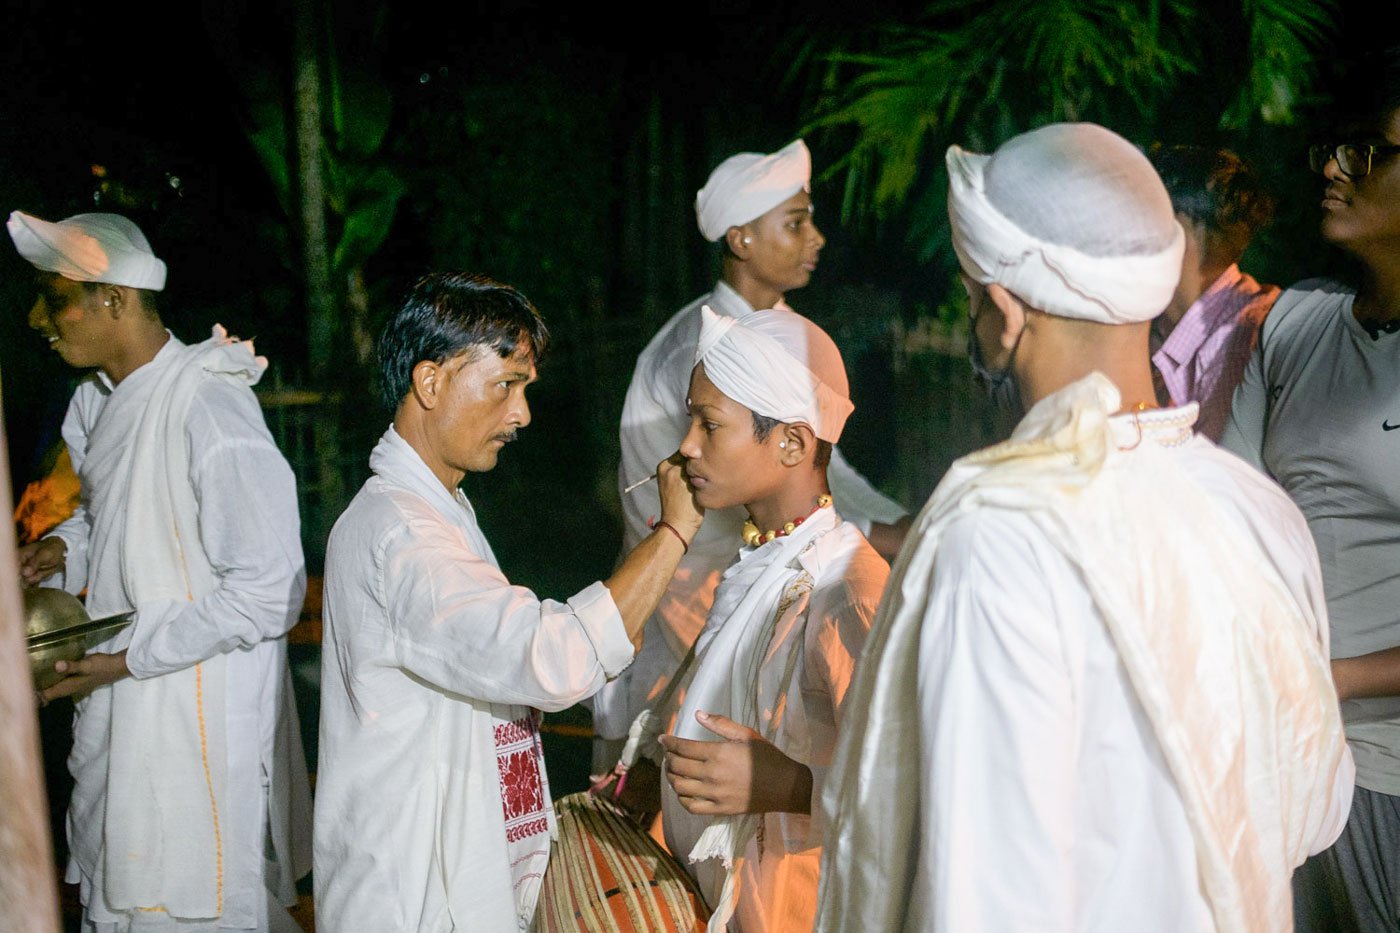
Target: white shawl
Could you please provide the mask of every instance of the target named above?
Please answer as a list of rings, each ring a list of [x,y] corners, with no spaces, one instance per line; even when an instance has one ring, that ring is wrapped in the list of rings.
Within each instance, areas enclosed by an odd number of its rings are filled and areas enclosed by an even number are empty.
[[[823,802],[828,818],[817,925],[821,931],[902,929],[919,851],[918,769],[920,733],[917,696],[920,629],[942,529],[962,510],[989,507],[1026,511],[1081,569],[1180,791],[1195,842],[1203,891],[1220,931],[1277,931],[1288,927],[1290,873],[1303,861],[1328,815],[1329,791],[1346,749],[1325,647],[1319,644],[1318,622],[1325,634],[1325,606],[1300,605],[1245,531],[1209,501],[1167,450],[1146,442],[1128,454],[1118,452],[1109,418],[1119,405],[1119,394],[1105,376],[1095,373],[1037,403],[1008,440],[955,463],[920,515],[897,562],[848,698],[844,726]]]
[[[750,728],[761,729],[757,694],[760,668],[768,657],[778,620],[795,607],[801,612],[814,584],[797,559],[800,554],[836,524],[837,516],[830,506],[819,510],[788,536],[770,541],[747,559],[736,561],[725,573],[707,624],[698,639],[695,672],[677,717],[673,733],[680,738],[711,741],[715,738],[696,723],[693,715],[700,710],[720,715]],[[742,857],[761,820],[760,814],[714,817],[693,815],[678,806],[666,806],[667,838],[697,839],[687,855],[691,863],[720,858],[727,874],[708,929],[722,932],[736,905],[738,893],[733,871],[735,861]],[[796,656],[803,651],[803,638],[793,638],[789,658],[780,659],[789,679]],[[771,739],[782,710],[770,711],[765,738]],[[787,692],[786,684],[780,688],[777,702],[781,704]],[[772,548],[771,554],[761,554],[763,548]]]
[[[213,918],[223,913],[223,846],[220,818],[226,807],[226,656],[218,655],[190,668],[144,680],[126,678],[113,684],[110,693],[110,729],[104,842],[105,902],[117,910],[157,910],[179,918]],[[219,585],[201,546],[198,502],[189,483],[190,458],[184,430],[189,405],[201,381],[218,377],[254,385],[266,367],[266,360],[254,355],[251,343],[234,340],[217,324],[209,341],[178,349],[179,357],[161,373],[136,428],[125,470],[112,477],[111,502],[125,502],[125,509],[107,508],[94,518],[93,538],[121,542],[123,576],[130,604],[139,611],[133,628],[141,626],[140,608],[154,604],[194,601]]]

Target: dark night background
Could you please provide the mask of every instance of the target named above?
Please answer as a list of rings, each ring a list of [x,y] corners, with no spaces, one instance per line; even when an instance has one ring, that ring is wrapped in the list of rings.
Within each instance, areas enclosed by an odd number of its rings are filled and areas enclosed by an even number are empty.
[[[609,10],[524,2],[475,5],[340,5],[335,17],[381,30],[371,54],[351,49],[345,57],[376,78],[392,99],[390,129],[375,159],[392,165],[407,186],[382,246],[363,264],[372,320],[386,314],[411,279],[435,267],[481,271],[518,286],[537,303],[557,341],[531,394],[534,421],[491,474],[469,477],[466,486],[508,576],[542,594],[561,599],[610,572],[621,535],[614,482],[617,416],[636,352],[667,317],[714,282],[718,260],[694,228],[693,195],[717,161],[738,150],[773,151],[798,134],[800,92],[783,78],[795,45],[789,28],[821,22],[813,12],[747,2],[713,4],[677,32]],[[305,384],[308,348],[294,224],[245,132],[259,79],[284,92],[290,83],[290,14],[275,2],[66,5],[20,0],[3,14],[12,53],[0,63],[0,206],[53,220],[92,209],[120,212],[139,222],[170,272],[159,302],[164,322],[185,341],[201,340],[215,321],[254,341],[274,366],[263,383]],[[865,420],[842,442],[850,458],[887,487],[896,480],[886,320],[844,314],[840,297],[880,284],[877,308],[889,313],[894,277],[917,282],[921,271],[876,238],[861,246],[840,228],[834,204],[818,206],[828,242],[818,276],[833,288],[796,304],[841,338]],[[32,271],[6,239],[0,257],[0,376],[14,496],[42,472],[76,375],[24,323],[33,298]],[[555,793],[577,789],[587,774],[587,713],[578,708],[549,718],[562,731],[545,735]],[[366,474],[367,452],[388,421],[359,386],[342,434],[346,488],[351,494]],[[63,761],[70,704],[57,703],[42,715],[53,819],[60,828],[68,783]],[[318,649],[291,646],[308,757],[315,765]],[[309,564],[319,571],[314,519],[303,511]],[[837,11],[826,18],[838,30],[855,11]],[[302,478],[312,469],[288,451]]]
[[[432,268],[474,269],[516,284],[537,302],[559,341],[536,391],[536,422],[503,460],[503,474],[535,455],[600,480],[583,486],[585,501],[543,503],[552,510],[593,510],[585,528],[616,520],[608,498],[617,411],[634,356],[656,325],[711,283],[718,265],[695,230],[690,198],[714,163],[739,149],[770,151],[798,135],[811,99],[802,42],[856,34],[882,20],[900,21],[910,4],[815,5],[730,1],[668,8],[664,27],[654,8],[598,8],[525,2],[451,5],[346,3],[324,7],[345,33],[342,69],[357,66],[387,90],[393,113],[377,162],[391,164],[406,186],[383,244],[362,263],[372,326],[414,277]],[[214,321],[255,342],[289,384],[306,380],[308,346],[295,228],[244,132],[259,89],[285,90],[289,84],[290,12],[275,0],[110,5],[11,0],[4,19],[12,51],[0,64],[0,206],[54,219],[83,210],[118,210],[138,220],[171,270],[161,304],[166,323],[183,339],[201,339]],[[854,462],[891,493],[919,505],[938,473],[910,472],[919,452],[890,456],[895,429],[888,328],[891,318],[910,319],[935,287],[897,224],[842,224],[835,181],[824,190],[818,178],[818,218],[829,240],[815,282],[789,300],[833,331],[847,355],[858,413],[843,444]],[[7,246],[0,254],[0,365],[15,493],[32,477],[56,426],[73,376],[23,325],[31,294],[29,267]],[[1257,275],[1284,283],[1338,263],[1316,239],[1311,186],[1294,147],[1261,166],[1302,220],[1255,250]],[[352,420],[346,451],[348,486],[384,419],[368,413]],[[1371,23],[1348,14],[1343,6],[1333,54],[1380,41]],[[818,176],[842,154],[839,139],[808,136]],[[579,562],[573,581],[594,579],[607,561]],[[1209,130],[1166,116],[1184,139]],[[1202,101],[1188,96],[1177,107],[1189,115]],[[935,451],[936,468],[962,450]],[[1300,252],[1316,264],[1297,270]]]
[[[516,284],[537,303],[560,343],[536,391],[536,423],[502,461],[507,472],[538,436],[568,434],[581,414],[596,420],[583,428],[584,445],[556,436],[552,456],[590,473],[610,459],[621,392],[640,344],[673,310],[708,287],[718,267],[696,230],[689,200],[715,162],[738,149],[772,150],[794,137],[801,122],[797,93],[781,82],[795,27],[841,29],[842,14],[732,1],[680,14],[680,30],[660,29],[648,18],[537,3],[345,6],[334,15],[380,29],[371,68],[393,97],[389,139],[381,153],[408,182],[384,245],[364,264],[372,315],[383,315],[414,276],[433,268],[470,268]],[[62,6],[29,0],[11,4],[5,18],[15,53],[0,63],[0,205],[54,220],[83,210],[114,210],[138,220],[171,271],[160,305],[166,324],[185,340],[201,339],[215,320],[255,342],[290,382],[306,375],[307,340],[292,226],[243,130],[249,105],[248,62],[259,62],[285,87],[290,49],[288,12],[276,3],[169,3]],[[56,425],[73,375],[23,325],[31,295],[29,267],[9,248],[0,251],[0,355],[15,493],[30,479]],[[854,285],[920,277],[905,255],[885,256],[878,241],[856,246],[839,228],[833,205],[818,204],[829,242],[817,280]],[[560,376],[581,366],[604,367],[582,395],[593,408],[550,412],[552,402],[578,402],[580,390]],[[667,161],[665,179],[646,163],[659,151]],[[887,461],[875,456],[866,468],[878,475]]]
[[[521,3],[327,3],[325,44],[336,48],[346,114],[367,98],[388,109],[383,141],[345,155],[337,181],[356,194],[330,211],[346,211],[378,190],[363,180],[376,168],[390,172],[399,193],[382,239],[357,265],[362,332],[372,333],[412,279],[433,268],[480,271],[516,285],[536,302],[557,340],[531,396],[534,421],[491,474],[470,476],[465,484],[508,577],[561,599],[611,571],[621,533],[614,482],[617,419],[636,353],[671,313],[712,285],[719,264],[694,227],[693,196],[714,164],[737,150],[773,151],[801,133],[822,80],[809,50],[845,41],[857,46],[876,23],[905,19],[909,3],[814,5],[737,1],[647,7]],[[308,385],[310,352],[295,209],[273,181],[249,134],[269,114],[288,114],[292,50],[290,5],[272,0],[191,0],[109,5],[10,0],[1,16],[8,54],[0,58],[0,211],[19,209],[52,220],[91,209],[121,212],[139,222],[170,271],[160,302],[163,320],[182,340],[200,340],[215,321],[255,343],[274,364],[262,387]],[[939,308],[948,266],[922,260],[909,235],[914,207],[873,220],[842,214],[840,180],[822,175],[846,153],[844,137],[806,133],[814,158],[817,219],[828,239],[814,283],[787,299],[833,333],[847,360],[856,410],[841,444],[851,462],[915,512],[953,458],[993,439],[1002,426],[970,382],[957,352],[910,352],[907,335]],[[1347,87],[1340,60],[1389,38],[1359,3],[1335,6],[1338,29],[1317,51],[1322,93],[1298,106],[1304,120],[1289,128],[1228,140],[1256,162],[1281,197],[1280,219],[1247,255],[1246,270],[1281,284],[1346,266],[1315,234],[1318,185],[1303,165],[1303,151]],[[0,385],[14,496],[38,476],[76,376],[24,324],[32,299],[32,272],[5,237],[0,249]],[[368,472],[364,458],[389,419],[370,403],[371,375],[355,361],[354,334],[340,333],[329,388],[342,396],[340,469],[350,494]],[[1203,83],[1161,106],[1157,123],[1183,141],[1216,141],[1211,88]],[[586,741],[557,733],[548,747],[556,796],[577,789],[586,772]],[[297,655],[308,753],[314,766],[316,654],[309,648]],[[308,560],[314,573],[331,515],[309,514],[304,506]],[[294,437],[316,410],[268,413]],[[49,747],[49,772],[62,796],[61,748]],[[1219,60],[1233,54],[1226,39],[1201,32]],[[587,715],[575,709],[551,720],[586,730]],[[287,451],[308,487],[312,465]]]
[[[393,103],[385,142],[366,163],[391,165],[405,188],[383,242],[362,264],[370,330],[414,277],[432,268],[474,269],[510,281],[536,301],[559,341],[535,394],[537,421],[503,460],[503,475],[538,457],[588,479],[567,502],[542,501],[557,524],[582,511],[582,529],[611,530],[617,511],[609,498],[617,413],[634,356],[656,325],[711,283],[718,265],[695,230],[691,198],[714,163],[740,149],[771,151],[796,136],[809,113],[816,70],[803,45],[861,36],[878,22],[908,19],[917,4],[806,5],[732,0],[667,8],[520,3],[341,3],[322,6],[340,32],[341,70],[368,76]],[[138,220],[171,270],[161,308],[167,324],[183,339],[201,339],[214,321],[253,339],[288,384],[306,381],[308,346],[296,227],[248,140],[249,115],[290,86],[290,5],[274,0],[108,4],[10,0],[3,17],[11,51],[0,62],[0,206],[54,219],[83,210],[118,210]],[[889,329],[891,319],[911,320],[945,287],[937,269],[918,262],[899,215],[882,223],[842,223],[838,182],[820,177],[843,153],[840,136],[807,135],[816,165],[818,218],[829,240],[815,282],[789,300],[833,332],[846,353],[858,412],[842,444],[853,461],[890,492],[917,507],[952,457],[983,439],[973,430],[938,451],[899,448]],[[56,427],[73,376],[23,325],[31,297],[30,269],[7,245],[0,254],[0,358],[14,493],[32,478]],[[1315,238],[1315,185],[1300,166],[1305,124],[1285,147],[1252,152],[1283,197],[1286,214],[1250,256],[1259,277],[1286,283],[1339,262]],[[1184,139],[1210,136],[1210,88],[1197,84],[1164,109],[1160,122]],[[1342,4],[1336,17],[1341,29],[1318,56],[1331,62],[1384,38],[1358,5]],[[347,488],[384,419],[366,410],[349,425],[345,451]],[[610,547],[602,533],[561,583],[588,582],[606,569]],[[512,485],[508,477],[473,478],[482,492]],[[363,373],[347,365],[344,377],[365,386]]]

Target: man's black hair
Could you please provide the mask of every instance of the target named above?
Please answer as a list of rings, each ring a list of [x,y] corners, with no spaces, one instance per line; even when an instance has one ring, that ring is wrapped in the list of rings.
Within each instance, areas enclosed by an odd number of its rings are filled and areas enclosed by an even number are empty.
[[[538,364],[550,339],[548,331],[535,306],[518,290],[481,274],[453,273],[432,273],[417,280],[408,292],[400,308],[386,324],[378,344],[381,400],[391,412],[396,410],[411,388],[413,368],[424,360],[439,363],[468,351],[476,354],[488,347],[504,359],[513,355],[522,347],[527,347]]]

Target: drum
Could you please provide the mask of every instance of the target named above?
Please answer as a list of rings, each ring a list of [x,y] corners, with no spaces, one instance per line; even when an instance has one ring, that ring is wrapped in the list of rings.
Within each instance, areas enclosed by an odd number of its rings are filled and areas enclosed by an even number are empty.
[[[686,870],[634,818],[604,795],[583,791],[566,796],[555,802],[558,831],[540,893],[532,929],[537,933],[650,933],[662,931],[704,933],[709,912]]]

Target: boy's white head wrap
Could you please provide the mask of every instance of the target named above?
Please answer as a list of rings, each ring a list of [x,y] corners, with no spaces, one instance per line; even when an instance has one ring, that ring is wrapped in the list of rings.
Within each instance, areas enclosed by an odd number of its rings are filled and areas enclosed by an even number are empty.
[[[754,220],[800,191],[810,191],[811,161],[810,153],[803,141],[799,138],[775,153],[767,154],[745,152],[730,156],[714,169],[704,187],[697,192],[696,201],[697,220],[702,235],[712,243],[721,240],[728,229]]]
[[[74,215],[58,222],[49,222],[16,210],[8,217],[8,230],[20,255],[38,269],[56,273],[73,281],[103,283],[156,291],[163,290],[166,279],[166,264],[155,256],[147,239],[135,223],[120,215],[108,213],[89,213]]]
[[[788,424],[801,423],[808,425],[819,439],[836,443],[854,406],[849,399],[848,381],[839,350],[826,332],[803,316],[788,310],[766,310],[735,317],[719,314],[702,305],[702,325],[694,363],[704,363],[706,377],[726,396],[760,415]]]
[[[1130,142],[1100,125],[1061,122],[1014,137],[990,155],[974,154],[954,145],[946,153],[950,184],[948,204],[954,248],[964,272],[982,285],[997,283],[1031,306],[1052,315],[1115,324],[1142,322],[1156,317],[1169,303],[1181,272],[1185,238],[1166,189],[1146,156]]]

